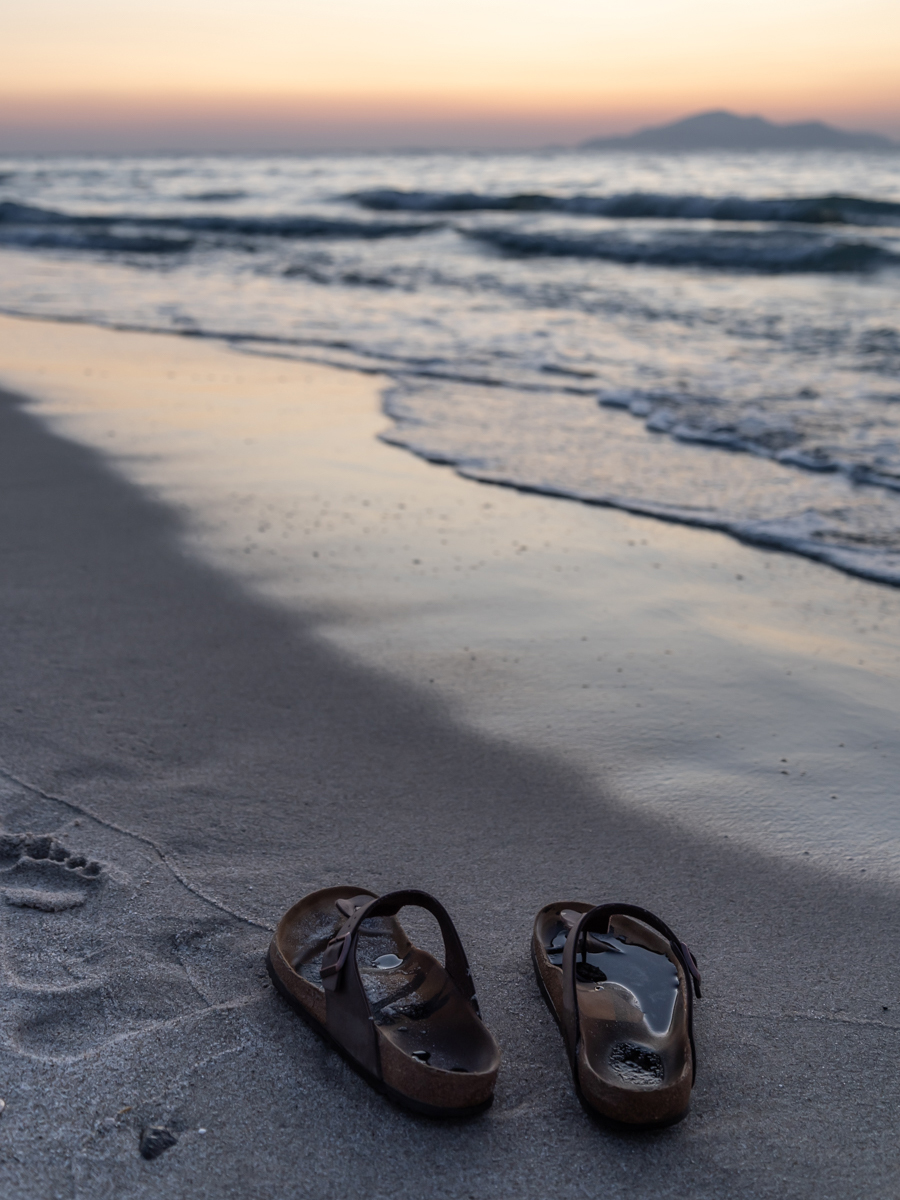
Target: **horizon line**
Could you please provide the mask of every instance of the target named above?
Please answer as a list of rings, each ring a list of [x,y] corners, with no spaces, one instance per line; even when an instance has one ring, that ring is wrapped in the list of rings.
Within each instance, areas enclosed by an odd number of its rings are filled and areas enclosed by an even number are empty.
[[[136,157],[217,155],[291,155],[392,153],[408,155],[450,153],[557,153],[608,149],[584,145],[593,140],[622,138],[712,113],[765,120],[776,127],[822,124],[849,134],[872,134],[891,139],[900,150],[900,116],[881,122],[868,113],[867,128],[838,115],[768,118],[759,111],[742,112],[719,105],[692,109],[673,118],[656,106],[645,111],[542,113],[515,111],[438,111],[410,116],[407,108],[362,114],[348,110],[346,100],[336,111],[323,111],[323,101],[317,103],[318,113],[286,110],[284,106],[242,104],[236,113],[233,101],[210,108],[209,97],[198,109],[196,96],[187,111],[154,108],[97,113],[95,97],[86,111],[67,110],[68,121],[53,120],[44,103],[26,120],[0,116],[0,155],[7,157],[74,154],[83,156],[132,155]],[[170,124],[177,117],[177,129]]]

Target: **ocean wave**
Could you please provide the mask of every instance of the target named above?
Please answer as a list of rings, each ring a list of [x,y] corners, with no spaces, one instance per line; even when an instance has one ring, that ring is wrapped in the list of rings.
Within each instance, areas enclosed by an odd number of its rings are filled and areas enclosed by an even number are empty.
[[[80,221],[78,217],[67,217],[55,210],[42,208],[10,201],[0,201],[0,224],[50,224],[68,221]]]
[[[242,190],[211,190],[193,193],[186,193],[182,198],[186,200],[197,202],[232,202],[246,197],[247,193]]]
[[[634,192],[601,196],[582,195],[558,196],[536,192],[496,195],[467,192],[406,191],[398,189],[383,188],[354,192],[345,197],[370,210],[387,212],[450,213],[487,211],[564,213],[615,218],[706,220],[741,222],[823,224],[886,226],[900,225],[900,202],[844,195],[772,198],[720,197]]]
[[[741,405],[711,396],[698,396],[676,391],[629,388],[601,389],[597,401],[603,407],[623,409],[642,420],[649,433],[664,433],[679,441],[758,455],[789,466],[822,473],[842,473],[854,483],[872,485],[900,492],[900,451],[895,441],[888,444],[882,439],[871,445],[861,438],[856,445],[835,443],[833,415],[823,415],[815,408],[816,394],[793,399],[789,408],[775,401],[770,409],[758,402]]]
[[[298,279],[324,286],[337,286],[379,289],[395,289],[404,285],[389,274],[352,268],[344,268],[317,262],[292,262],[279,271],[281,277],[288,279]]]
[[[125,213],[113,214],[74,214],[7,201],[0,203],[0,237],[12,226],[38,228],[69,226],[77,229],[90,228],[99,234],[116,226],[181,233],[185,235],[208,234],[273,237],[289,239],[322,238],[343,238],[377,239],[401,236],[413,236],[442,227],[443,222],[367,221],[311,215],[286,216],[227,216],[215,214],[176,216],[133,215]],[[20,238],[16,244],[40,244]]]
[[[181,253],[193,247],[195,239],[173,235],[154,236],[147,234],[60,227],[31,227],[8,229],[0,226],[0,245],[22,249],[45,249],[132,254],[162,254]]]
[[[347,238],[376,239],[414,236],[444,227],[442,222],[413,222],[365,221],[309,215],[305,216],[263,217],[233,217],[215,216],[171,218],[168,223],[191,231],[288,238]]]
[[[668,232],[651,237],[637,238],[614,232],[591,234],[550,232],[530,232],[512,228],[463,230],[466,236],[490,245],[508,254],[524,257],[569,257],[604,260],[618,263],[668,267],[694,267],[773,274],[792,273],[835,273],[866,272],[900,264],[900,255],[877,243],[856,239],[851,241],[798,232]]]

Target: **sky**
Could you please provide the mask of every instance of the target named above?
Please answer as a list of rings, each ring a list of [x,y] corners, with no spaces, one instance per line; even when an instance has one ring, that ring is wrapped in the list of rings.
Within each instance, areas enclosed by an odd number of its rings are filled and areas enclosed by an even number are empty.
[[[572,143],[593,135],[623,132],[716,106],[779,120],[824,119],[840,126],[900,135],[900,3],[896,0],[758,0],[742,4],[718,0],[462,0],[442,6],[423,0],[10,0],[0,0],[0,151],[333,149],[427,147],[513,148]]]

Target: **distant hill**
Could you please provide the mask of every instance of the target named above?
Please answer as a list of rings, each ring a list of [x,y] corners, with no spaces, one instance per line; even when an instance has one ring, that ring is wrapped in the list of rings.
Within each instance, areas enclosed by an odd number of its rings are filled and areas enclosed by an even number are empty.
[[[682,119],[669,124],[646,128],[628,136],[592,139],[581,144],[584,149],[613,149],[681,152],[715,150],[744,151],[782,150],[899,150],[900,145],[886,137],[871,133],[856,133],[839,129],[818,121],[787,124],[777,124],[760,117],[742,117],[724,110],[713,110]]]

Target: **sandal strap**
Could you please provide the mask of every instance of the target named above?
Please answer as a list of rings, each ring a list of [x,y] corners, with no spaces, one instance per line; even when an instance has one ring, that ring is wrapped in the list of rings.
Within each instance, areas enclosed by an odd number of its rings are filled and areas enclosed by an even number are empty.
[[[669,926],[653,913],[639,906],[622,903],[607,903],[596,907],[583,914],[571,930],[565,943],[562,966],[563,980],[563,1001],[562,1028],[571,1065],[577,1080],[577,1056],[580,1039],[580,1030],[577,999],[576,965],[579,942],[590,932],[608,933],[610,918],[615,915],[632,916],[653,928],[667,939],[674,955],[682,966],[688,980],[687,997],[687,1011],[688,1031],[691,1048],[693,1077],[696,1077],[696,1058],[693,1030],[693,999],[701,997],[701,977],[695,956],[686,944],[678,938]]]
[[[447,911],[437,899],[424,891],[409,889],[388,893],[376,899],[358,895],[352,902],[365,901],[348,914],[349,903],[339,908],[348,918],[326,947],[322,960],[321,977],[326,996],[326,1027],[329,1033],[368,1070],[380,1080],[381,1074],[376,1028],[359,972],[356,954],[359,933],[363,920],[380,916],[393,916],[403,907],[411,905],[427,910],[437,919],[444,943],[446,973],[479,1017],[480,1013],[469,965],[460,938]]]

